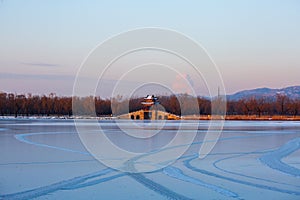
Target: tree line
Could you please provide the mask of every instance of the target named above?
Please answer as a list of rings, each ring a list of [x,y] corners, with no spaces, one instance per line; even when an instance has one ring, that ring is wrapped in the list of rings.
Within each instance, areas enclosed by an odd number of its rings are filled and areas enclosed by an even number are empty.
[[[128,99],[119,96],[115,98],[107,99],[99,97],[87,96],[89,97],[65,97],[57,96],[53,93],[46,95],[18,94],[9,93],[0,93],[0,116],[71,116],[73,115],[72,107],[72,103],[77,102],[76,107],[76,114],[85,115],[105,116],[118,115],[142,109],[143,107],[141,103],[144,98],[136,97]],[[300,99],[290,99],[287,95],[278,94],[275,99],[259,98],[248,98],[235,101],[233,100],[227,100],[226,105],[226,115],[244,115],[271,116],[275,115],[300,116]],[[219,99],[210,100],[202,97],[195,98],[185,94],[179,97],[175,95],[166,96],[158,96],[161,107],[166,111],[180,116],[183,109],[184,109],[184,114],[211,115],[211,110],[212,104],[221,100]],[[198,107],[196,110],[192,102],[198,102]]]

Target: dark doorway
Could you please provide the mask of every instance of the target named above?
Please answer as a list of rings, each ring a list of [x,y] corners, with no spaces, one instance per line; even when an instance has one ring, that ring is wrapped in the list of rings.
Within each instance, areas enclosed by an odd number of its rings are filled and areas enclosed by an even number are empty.
[[[147,120],[151,119],[152,115],[152,112],[150,111],[144,111],[144,119]]]

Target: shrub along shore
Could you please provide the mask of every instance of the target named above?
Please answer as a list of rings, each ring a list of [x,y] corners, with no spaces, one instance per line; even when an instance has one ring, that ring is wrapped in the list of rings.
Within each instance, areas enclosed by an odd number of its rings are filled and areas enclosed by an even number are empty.
[[[246,121],[300,121],[300,116],[277,116],[279,115],[271,116],[266,116],[248,115],[226,115],[225,118],[220,116],[213,116],[209,115],[203,116],[197,116],[193,115],[195,116],[182,116],[182,119],[187,120],[219,120],[223,119],[227,120]]]

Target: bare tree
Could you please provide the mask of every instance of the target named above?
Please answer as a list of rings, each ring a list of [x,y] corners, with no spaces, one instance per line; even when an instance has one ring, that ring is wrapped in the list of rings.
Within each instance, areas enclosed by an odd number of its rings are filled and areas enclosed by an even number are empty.
[[[290,111],[290,114],[294,116],[294,117],[298,115],[300,112],[300,102],[299,98],[298,100],[294,99],[296,100],[291,100],[289,101],[287,106],[289,111]]]
[[[278,113],[282,116],[286,114],[287,110],[287,106],[286,106],[289,100],[289,98],[284,94],[277,94],[276,99],[276,105]]]

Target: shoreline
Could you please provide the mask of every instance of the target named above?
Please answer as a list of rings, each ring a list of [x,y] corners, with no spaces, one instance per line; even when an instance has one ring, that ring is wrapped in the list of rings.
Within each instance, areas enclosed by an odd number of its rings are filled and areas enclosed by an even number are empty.
[[[192,115],[190,116],[182,116],[179,120],[215,120],[236,121],[300,121],[300,116],[264,116],[248,115],[250,116],[242,115],[226,115],[225,118],[222,116],[213,116],[209,115],[201,116]],[[0,120],[3,119],[21,119],[36,120],[40,119],[51,120],[66,120],[83,119],[110,120],[123,120],[118,117],[104,116],[95,117],[87,116],[17,116],[19,117],[11,116],[0,116]],[[169,120],[172,121],[174,120]]]
[[[182,117],[182,119],[187,120],[216,120],[235,121],[300,121],[300,116],[280,116],[276,115],[272,116],[266,116],[248,115],[226,115],[225,118],[222,116],[212,116],[209,115],[205,116],[186,116]]]

